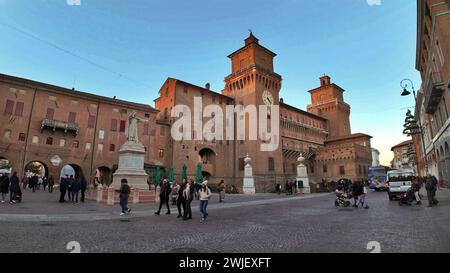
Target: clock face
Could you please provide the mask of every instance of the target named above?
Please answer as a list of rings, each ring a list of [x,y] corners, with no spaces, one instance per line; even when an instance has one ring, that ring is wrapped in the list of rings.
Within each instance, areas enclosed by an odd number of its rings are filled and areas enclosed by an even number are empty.
[[[267,90],[265,90],[262,95],[262,98],[265,105],[270,106],[274,105],[274,99],[272,93]]]

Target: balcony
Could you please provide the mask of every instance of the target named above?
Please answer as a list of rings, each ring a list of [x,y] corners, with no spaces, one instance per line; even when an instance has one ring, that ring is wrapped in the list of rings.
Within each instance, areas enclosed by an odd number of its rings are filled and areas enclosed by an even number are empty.
[[[440,75],[440,73],[431,73],[430,77],[427,84],[425,86],[425,112],[428,114],[434,114],[440,101],[442,96],[445,91],[445,85]]]
[[[43,119],[41,123],[41,130],[48,129],[50,129],[54,131],[59,130],[63,131],[65,133],[72,133],[76,136],[78,133],[79,128],[78,124],[74,123],[70,123],[68,122],[55,120]]]

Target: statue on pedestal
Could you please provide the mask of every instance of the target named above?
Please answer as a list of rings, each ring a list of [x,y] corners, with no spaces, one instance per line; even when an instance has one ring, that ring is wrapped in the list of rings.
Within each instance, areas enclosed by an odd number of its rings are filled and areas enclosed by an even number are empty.
[[[138,122],[142,121],[144,122],[149,121],[146,119],[138,118],[136,112],[132,112],[128,118],[125,129],[125,133],[128,142],[140,143],[138,137]]]

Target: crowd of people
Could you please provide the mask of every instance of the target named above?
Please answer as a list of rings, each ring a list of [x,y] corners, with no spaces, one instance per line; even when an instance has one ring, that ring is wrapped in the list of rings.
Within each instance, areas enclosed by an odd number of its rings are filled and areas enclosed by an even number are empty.
[[[67,201],[74,203],[85,202],[85,192],[87,188],[87,182],[86,178],[82,175],[76,179],[73,175],[66,174],[65,177],[61,178],[59,187],[60,189],[60,197],[59,202],[64,203],[62,202],[66,202],[65,197],[67,193]],[[80,200],[79,198],[80,192],[81,193]]]
[[[212,195],[212,191],[208,186],[208,182],[206,179],[201,183],[195,183],[193,179],[183,179],[182,181],[171,184],[167,179],[163,179],[160,184],[159,201],[159,207],[155,214],[159,216],[163,207],[166,207],[166,215],[171,215],[170,204],[177,207],[178,214],[177,217],[185,221],[192,219],[192,210],[191,205],[193,200],[195,199],[200,201],[200,211],[202,215],[201,221],[203,222],[207,220],[208,214],[207,209],[208,203]],[[126,179],[122,179],[120,189],[118,190],[121,209],[120,215],[130,214],[131,210],[128,206],[128,200],[130,193],[130,188]],[[219,202],[224,202],[225,198],[226,186],[223,180],[218,184],[219,198]]]
[[[5,203],[6,202],[6,198],[9,192],[9,199],[11,204],[14,204],[18,202],[21,202],[22,198],[22,192],[19,183],[19,179],[17,175],[17,172],[14,172],[12,176],[10,177],[5,173],[4,172],[0,178],[1,203]]]

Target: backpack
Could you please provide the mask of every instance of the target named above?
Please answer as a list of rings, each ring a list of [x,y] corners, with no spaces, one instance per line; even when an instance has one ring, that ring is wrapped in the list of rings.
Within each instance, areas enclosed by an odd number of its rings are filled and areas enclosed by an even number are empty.
[[[432,190],[434,187],[434,182],[432,178],[428,178],[426,181],[425,188],[427,190]]]

